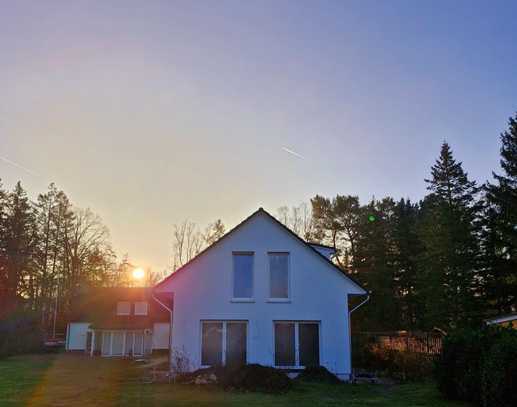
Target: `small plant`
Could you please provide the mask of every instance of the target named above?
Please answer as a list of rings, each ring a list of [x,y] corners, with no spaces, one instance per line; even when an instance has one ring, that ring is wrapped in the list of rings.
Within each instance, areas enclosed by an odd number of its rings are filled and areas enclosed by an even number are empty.
[[[175,377],[176,375],[180,375],[192,371],[192,364],[187,354],[184,349],[172,348],[170,356],[170,366],[171,374]]]

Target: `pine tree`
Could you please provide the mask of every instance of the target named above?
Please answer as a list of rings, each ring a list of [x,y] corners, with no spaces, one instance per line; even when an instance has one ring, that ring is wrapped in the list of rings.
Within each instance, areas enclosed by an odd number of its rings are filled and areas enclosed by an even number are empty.
[[[418,274],[418,259],[422,251],[422,245],[417,234],[417,227],[420,213],[420,209],[417,204],[413,204],[408,200],[401,199],[394,208],[393,237],[395,248],[395,252],[393,256],[394,278],[396,281],[396,295],[398,299],[401,324],[400,328],[412,330],[418,327],[420,322],[420,316],[418,304],[417,280]]]
[[[33,207],[19,181],[15,186],[12,192],[7,195],[6,204],[6,214],[3,220],[3,227],[4,237],[2,240],[5,256],[7,273],[6,290],[6,295],[10,302],[16,302],[20,298],[22,294],[26,294],[25,277],[32,273],[33,250],[36,234],[36,225]]]
[[[501,143],[501,157],[500,164],[504,175],[493,174],[495,183],[487,183],[485,190],[485,212],[483,234],[483,244],[485,263],[483,283],[484,287],[483,293],[490,308],[494,313],[514,312],[517,305],[517,113],[514,117],[509,119],[508,129],[500,135]]]
[[[446,328],[465,324],[479,317],[476,302],[475,294],[477,269],[479,265],[479,251],[475,224],[478,208],[476,198],[478,190],[474,181],[470,181],[460,162],[456,162],[448,144],[444,142],[442,146],[440,156],[431,170],[432,178],[427,181],[430,193],[423,201],[423,220],[419,233],[424,249],[420,261],[418,285],[427,327],[439,326]]]

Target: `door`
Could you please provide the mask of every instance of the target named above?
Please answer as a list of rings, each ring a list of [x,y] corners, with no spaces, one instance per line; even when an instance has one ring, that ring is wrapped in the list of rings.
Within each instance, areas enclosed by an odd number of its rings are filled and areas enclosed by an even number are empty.
[[[80,323],[76,322],[74,323],[70,323],[68,327],[67,350],[86,350],[87,337],[87,333],[90,323]]]

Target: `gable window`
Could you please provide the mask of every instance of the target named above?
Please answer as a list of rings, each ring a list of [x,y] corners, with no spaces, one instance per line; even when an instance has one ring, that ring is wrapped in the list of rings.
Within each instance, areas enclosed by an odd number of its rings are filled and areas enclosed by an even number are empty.
[[[202,321],[201,356],[201,364],[204,366],[237,366],[246,364],[247,358],[247,321]]]
[[[130,315],[131,307],[131,303],[127,301],[120,301],[118,302],[117,303],[117,315]]]
[[[319,322],[314,322],[276,321],[274,324],[275,346],[275,366],[280,367],[297,367],[318,366],[320,363],[319,350]]]
[[[253,264],[254,254],[251,252],[233,252],[233,299],[251,299],[253,296]]]
[[[268,255],[269,259],[270,299],[289,299],[289,253],[269,253]]]
[[[134,315],[137,315],[144,316],[148,315],[148,303],[145,301],[134,302]]]

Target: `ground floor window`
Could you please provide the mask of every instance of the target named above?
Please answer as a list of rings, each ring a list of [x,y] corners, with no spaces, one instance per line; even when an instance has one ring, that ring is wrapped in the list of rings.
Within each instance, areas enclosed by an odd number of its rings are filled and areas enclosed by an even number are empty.
[[[142,356],[151,352],[152,348],[152,336],[150,330],[89,330],[87,337],[87,341],[86,350],[92,354],[99,353],[103,356]]]
[[[274,325],[275,355],[275,366],[280,367],[299,367],[316,366],[320,364],[319,347],[319,322],[289,321],[275,321]]]
[[[246,364],[247,356],[247,321],[201,321],[201,326],[202,330],[201,337],[201,364],[204,366],[212,366],[223,365],[230,366]]]

